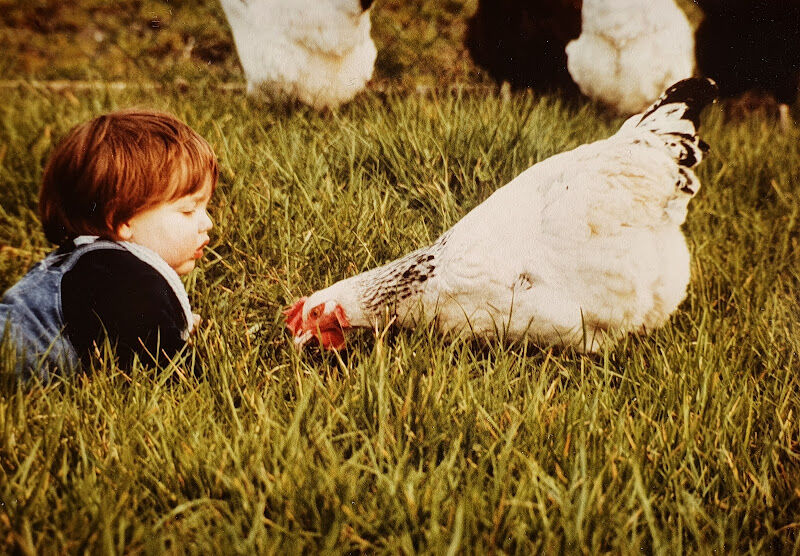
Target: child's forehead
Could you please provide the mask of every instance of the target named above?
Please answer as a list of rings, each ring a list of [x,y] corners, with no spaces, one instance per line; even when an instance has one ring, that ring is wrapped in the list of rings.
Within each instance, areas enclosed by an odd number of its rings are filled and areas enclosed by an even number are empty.
[[[199,201],[211,198],[213,178],[209,175],[203,182],[202,186],[193,192],[187,192],[176,196],[172,201],[186,200]]]

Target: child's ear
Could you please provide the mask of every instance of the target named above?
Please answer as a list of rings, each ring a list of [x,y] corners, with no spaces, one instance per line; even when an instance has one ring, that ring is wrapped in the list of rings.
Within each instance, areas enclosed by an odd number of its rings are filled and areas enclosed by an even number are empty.
[[[129,223],[130,222],[125,222],[120,225],[117,230],[117,234],[121,241],[128,241],[132,238],[133,232],[132,228]]]

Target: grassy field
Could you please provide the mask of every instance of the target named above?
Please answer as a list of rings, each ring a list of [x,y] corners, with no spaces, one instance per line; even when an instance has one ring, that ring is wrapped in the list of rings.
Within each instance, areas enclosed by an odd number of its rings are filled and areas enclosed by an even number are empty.
[[[681,553],[800,552],[800,129],[781,132],[770,119],[724,122],[719,104],[705,112],[703,136],[713,150],[698,170],[703,184],[685,225],[693,258],[689,296],[664,330],[627,340],[595,357],[508,344],[483,348],[467,342],[448,343],[429,329],[357,334],[342,355],[294,352],[280,312],[294,298],[430,242],[502,184],[538,160],[613,132],[619,124],[590,103],[566,104],[554,97],[520,94],[504,99],[490,91],[364,94],[338,111],[320,114],[301,107],[271,105],[215,85],[242,79],[216,8],[199,1],[174,2],[155,28],[148,23],[164,2],[131,0],[124,19],[106,17],[107,2],[80,0],[81,9],[64,13],[56,1],[36,0],[36,12],[17,1],[0,0],[0,46],[15,53],[4,75],[22,79],[150,79],[161,86],[54,91],[27,85],[0,89],[0,291],[4,291],[49,250],[35,215],[42,164],[56,140],[73,125],[103,111],[134,105],[173,111],[205,136],[219,154],[223,173],[210,210],[215,223],[210,253],[186,281],[192,305],[205,319],[194,341],[204,372],[195,378],[189,366],[120,372],[110,363],[89,376],[23,386],[9,374],[13,357],[0,352],[0,553],[212,553],[361,552],[421,553]],[[436,13],[409,26],[400,5],[426,15],[435,1],[382,1],[395,15],[374,21],[384,46],[378,78],[437,85],[474,74],[456,44],[470,2],[440,2]],[[71,40],[87,13],[99,28],[96,52]],[[425,30],[432,20],[449,31],[448,50]],[[213,43],[224,54],[201,73]],[[464,61],[451,75],[438,70],[454,60]],[[130,45],[134,56],[119,56],[117,44]],[[186,58],[173,56],[196,36]]]
[[[188,280],[190,298],[205,320],[195,343],[206,375],[191,379],[186,369],[115,371],[112,365],[90,377],[26,386],[5,379],[0,407],[0,551],[207,551],[386,550],[393,552],[667,551],[800,550],[800,374],[798,229],[800,157],[797,131],[782,134],[766,122],[723,123],[718,106],[706,112],[704,135],[714,152],[699,170],[705,187],[693,203],[686,228],[694,258],[689,296],[667,328],[646,337],[633,337],[595,358],[514,346],[479,347],[442,341],[429,329],[360,335],[343,356],[295,353],[282,326],[281,309],[295,297],[430,241],[498,187],[534,161],[612,132],[617,125],[589,105],[565,106],[556,99],[519,95],[505,102],[495,95],[366,95],[338,112],[326,114],[269,105],[210,88],[58,94],[31,89],[3,92],[0,182],[0,288],[5,289],[48,249],[34,214],[42,162],[54,140],[73,124],[101,111],[132,105],[165,108],[185,119],[213,143],[221,159],[223,176],[211,207],[215,226],[211,255]]]

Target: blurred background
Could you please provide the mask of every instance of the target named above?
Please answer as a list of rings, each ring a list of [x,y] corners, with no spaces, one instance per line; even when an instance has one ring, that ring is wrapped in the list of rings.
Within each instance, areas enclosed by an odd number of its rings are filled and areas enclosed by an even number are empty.
[[[70,0],[0,0],[0,48],[4,53],[0,65],[0,73],[5,79],[136,80],[153,81],[188,80],[210,80],[245,83],[231,32],[219,2],[211,0]],[[378,51],[372,84],[406,86],[482,81],[483,75],[473,64],[464,44],[468,18],[475,13],[477,0],[377,0],[372,7],[372,36]]]
[[[646,66],[676,65],[681,57],[699,74],[715,78],[724,98],[737,98],[745,112],[782,109],[781,123],[789,125],[789,109],[796,104],[800,65],[800,0],[659,0],[648,7],[629,0],[588,1],[574,0],[378,0],[370,3],[371,37],[378,54],[367,90],[407,89],[461,85],[509,85],[514,90],[558,91],[567,96],[587,95],[621,114],[637,112],[669,84],[687,75],[687,69],[672,68],[672,77],[646,75]],[[225,85],[229,89],[245,88],[246,81],[229,23],[218,0],[0,0],[0,72],[6,88],[18,81],[88,81]],[[567,68],[566,45],[583,33],[588,37],[581,53],[573,47],[574,60],[584,66]],[[605,36],[616,42],[616,51],[607,56],[600,52]],[[624,56],[639,56],[632,71],[619,71]],[[637,105],[626,107],[623,100],[645,95]],[[666,20],[683,12],[684,22]],[[587,28],[595,25],[593,40]],[[291,9],[302,14],[300,3]],[[223,0],[229,4],[239,4],[238,0]],[[673,36],[669,49],[663,46]]]
[[[6,79],[134,80],[157,81],[181,79],[192,80],[199,79],[244,83],[244,76],[236,54],[231,31],[219,2],[205,0],[0,0],[0,48],[5,53],[0,62],[0,74]],[[373,80],[379,86],[435,86],[457,82],[492,83],[491,76],[474,63],[465,43],[470,18],[475,16],[479,0],[375,0],[372,9],[372,36],[378,51]],[[701,11],[689,0],[677,0],[694,26],[701,19]]]

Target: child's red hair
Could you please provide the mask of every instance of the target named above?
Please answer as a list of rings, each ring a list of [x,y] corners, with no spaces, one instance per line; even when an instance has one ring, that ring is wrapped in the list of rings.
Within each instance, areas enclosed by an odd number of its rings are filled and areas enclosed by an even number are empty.
[[[53,151],[45,168],[39,202],[39,213],[47,240],[57,244],[81,235],[96,235],[117,241],[119,227],[137,214],[159,204],[199,191],[210,175],[213,192],[219,175],[217,159],[210,145],[186,124],[166,113],[141,110],[122,110],[102,115],[73,128]]]

